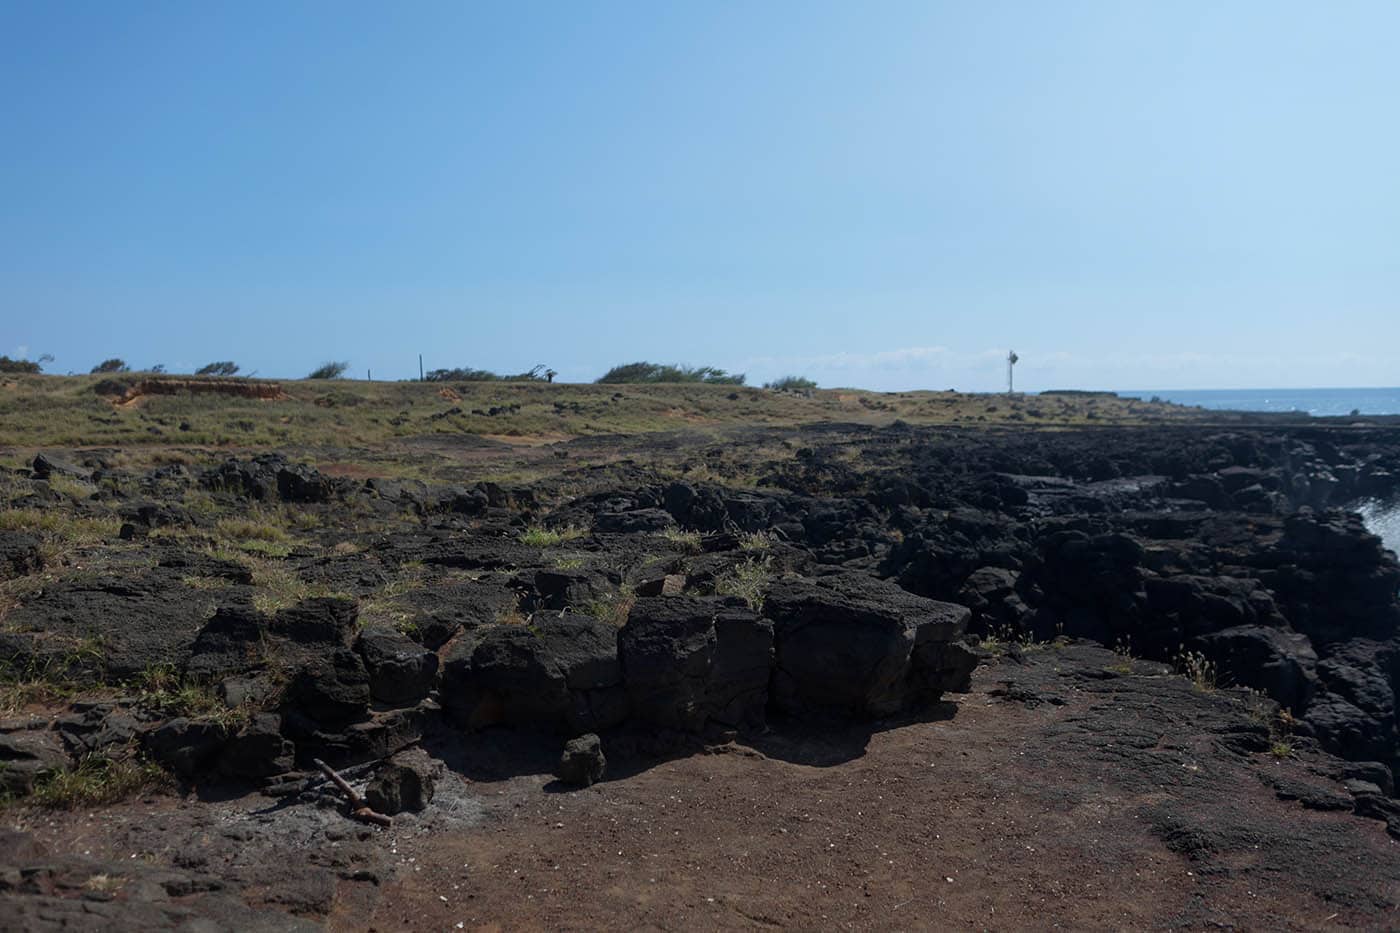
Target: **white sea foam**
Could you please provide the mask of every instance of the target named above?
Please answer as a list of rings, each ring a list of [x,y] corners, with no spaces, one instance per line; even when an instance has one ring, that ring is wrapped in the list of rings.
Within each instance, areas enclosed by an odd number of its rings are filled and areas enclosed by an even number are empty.
[[[1385,502],[1369,500],[1362,503],[1355,509],[1362,517],[1368,529],[1382,538],[1387,548],[1400,554],[1400,499]]]

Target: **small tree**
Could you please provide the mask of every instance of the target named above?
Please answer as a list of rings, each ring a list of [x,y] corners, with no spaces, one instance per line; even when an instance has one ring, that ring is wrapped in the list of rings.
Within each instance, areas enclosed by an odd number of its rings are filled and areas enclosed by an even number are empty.
[[[158,376],[165,373],[165,363],[158,363],[145,371],[149,373],[154,373]]]
[[[332,361],[323,364],[308,375],[307,379],[335,379],[340,377],[349,367],[349,362],[338,362]]]
[[[207,376],[234,376],[239,370],[239,365],[232,361],[219,361],[212,362],[196,370],[196,375]]]
[[[89,371],[93,374],[101,374],[124,373],[129,372],[129,367],[125,361],[119,358],[110,358],[100,363]]]

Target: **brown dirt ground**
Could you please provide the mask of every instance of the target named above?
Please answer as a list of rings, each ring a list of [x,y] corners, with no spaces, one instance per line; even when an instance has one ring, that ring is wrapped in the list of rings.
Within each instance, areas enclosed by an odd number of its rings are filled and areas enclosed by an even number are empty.
[[[762,742],[766,751],[735,745],[670,762],[578,792],[547,793],[539,777],[480,782],[490,817],[480,829],[398,849],[415,868],[387,887],[371,916],[337,915],[335,926],[398,929],[594,928],[689,929],[772,927],[872,929],[1121,929],[1216,926],[1262,929],[1391,926],[1400,922],[1400,846],[1379,823],[1345,814],[1314,812],[1280,800],[1246,767],[1211,756],[1205,736],[1168,754],[1171,768],[1189,776],[1186,788],[1144,785],[1139,767],[1077,752],[1073,739],[1056,742],[1066,724],[1133,710],[1101,692],[1062,691],[1065,703],[1030,706],[998,698],[999,665],[981,670],[973,693],[957,698],[955,714],[872,733],[841,730]],[[1253,811],[1306,837],[1316,829],[1343,835],[1347,849],[1315,852],[1353,875],[1354,889],[1337,890],[1335,877],[1308,878],[1309,864],[1285,846],[1197,862],[1169,849],[1146,815],[1165,802],[1197,807],[1196,789],[1230,810]],[[1179,746],[1168,727],[1149,755]],[[1265,757],[1264,767],[1305,772],[1302,762],[1279,763]],[[1181,677],[1162,678],[1177,695],[1191,696]],[[1210,770],[1214,780],[1191,787],[1193,769]]]
[[[1319,763],[1222,752],[1218,741],[1232,698],[1195,695],[1183,679],[1153,668],[1105,680],[1114,655],[1098,648],[1043,652],[982,667],[972,689],[920,721],[778,733],[655,764],[631,766],[622,754],[609,781],[584,790],[558,793],[544,769],[558,747],[503,733],[481,735],[455,750],[429,749],[457,766],[446,775],[484,806],[484,818],[447,832],[428,821],[365,835],[383,883],[338,879],[328,924],[336,930],[837,928],[842,929],[1374,929],[1400,926],[1400,843],[1387,836],[1382,823],[1280,800],[1260,777],[1288,777],[1318,785]],[[24,823],[52,851],[91,852],[94,857],[125,858],[140,823],[148,837],[160,820],[185,821],[203,805],[165,799],[102,814],[31,815]]]

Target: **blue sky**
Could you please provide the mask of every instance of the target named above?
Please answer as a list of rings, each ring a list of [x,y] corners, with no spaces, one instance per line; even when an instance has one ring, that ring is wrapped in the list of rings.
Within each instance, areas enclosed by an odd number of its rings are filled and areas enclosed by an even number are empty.
[[[1006,349],[1017,349],[1019,387],[1159,388],[1400,384],[1400,119],[1400,3],[1120,2],[407,3],[95,3],[0,0],[0,112],[6,125],[0,196],[0,353],[55,354],[54,371],[85,371],[105,356],[181,369],[230,358],[263,375],[296,376],[331,358],[386,379],[416,375],[417,362],[519,371],[540,362],[579,382],[630,359],[717,365],[761,380],[803,372],[828,385],[979,390],[1002,386]]]

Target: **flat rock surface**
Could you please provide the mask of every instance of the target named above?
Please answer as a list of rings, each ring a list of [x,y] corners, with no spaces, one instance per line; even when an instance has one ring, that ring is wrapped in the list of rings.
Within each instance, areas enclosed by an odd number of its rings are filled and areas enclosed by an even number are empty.
[[[550,775],[558,745],[500,731],[424,744],[448,765],[429,810],[397,820],[390,830],[369,829],[303,797],[202,803],[161,798],[88,813],[53,814],[13,809],[5,818],[51,852],[82,854],[121,907],[123,863],[218,876],[266,923],[266,909],[284,912],[288,927],[310,922],[340,930],[439,929],[723,928],[1266,929],[1388,928],[1400,922],[1400,845],[1380,823],[1335,807],[1348,796],[1333,760],[1300,746],[1290,758],[1276,758],[1242,691],[1203,691],[1157,664],[1130,662],[1102,648],[1074,645],[1017,649],[978,668],[971,693],[954,696],[921,718],[868,725],[789,730],[656,763],[609,750],[609,779],[590,788],[563,793]],[[210,896],[211,916],[229,917],[227,903]],[[1,860],[26,862],[23,846]],[[198,914],[198,895],[180,901]]]

